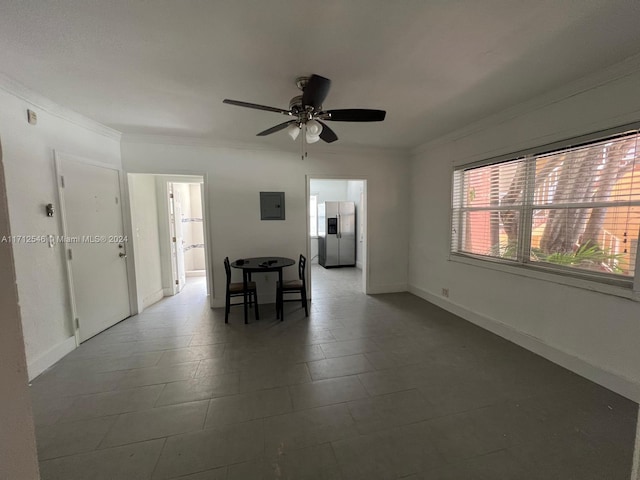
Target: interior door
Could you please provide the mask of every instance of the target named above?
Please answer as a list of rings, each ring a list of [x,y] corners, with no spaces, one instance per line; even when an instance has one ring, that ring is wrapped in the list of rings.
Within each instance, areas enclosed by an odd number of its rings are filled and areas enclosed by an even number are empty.
[[[106,329],[130,315],[129,291],[126,266],[127,239],[124,234],[120,193],[120,172],[114,169],[92,165],[64,157],[58,157],[65,217],[65,234],[68,238],[65,244],[72,278],[72,292],[80,341],[84,341]]]
[[[356,252],[355,221],[355,204],[352,202],[340,202],[339,211],[339,253],[340,265],[355,265],[356,261],[355,256]]]

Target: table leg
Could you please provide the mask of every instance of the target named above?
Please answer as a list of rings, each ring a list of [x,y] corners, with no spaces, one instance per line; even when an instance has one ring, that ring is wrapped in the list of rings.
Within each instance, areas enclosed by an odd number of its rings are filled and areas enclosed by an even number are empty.
[[[244,310],[244,323],[248,325],[248,297],[247,299],[248,293],[248,275],[243,269],[243,285],[244,289],[243,296],[244,302],[243,306]]]

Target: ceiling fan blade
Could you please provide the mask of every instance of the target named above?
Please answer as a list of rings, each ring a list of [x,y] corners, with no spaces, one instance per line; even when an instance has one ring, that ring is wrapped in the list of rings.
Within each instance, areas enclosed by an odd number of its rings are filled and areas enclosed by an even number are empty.
[[[320,134],[320,139],[321,139],[327,143],[331,143],[337,141],[338,137],[333,130],[324,123],[320,121],[319,122],[323,128]]]
[[[292,114],[287,110],[282,109],[274,107],[267,106],[245,102],[236,100],[224,99],[223,103],[237,106],[255,109],[285,114],[286,116]]]
[[[331,83],[331,80],[321,76],[313,74],[310,77],[304,89],[302,97],[302,107],[311,106],[315,109],[320,109],[329,91]]]
[[[339,109],[337,110],[331,110],[324,112],[321,118],[325,120],[353,122],[371,122],[384,121],[387,112],[383,110],[363,109]]]
[[[297,122],[297,120],[291,120],[275,126],[261,132],[256,135],[259,136],[266,136],[284,129],[288,127],[289,125],[298,123]]]

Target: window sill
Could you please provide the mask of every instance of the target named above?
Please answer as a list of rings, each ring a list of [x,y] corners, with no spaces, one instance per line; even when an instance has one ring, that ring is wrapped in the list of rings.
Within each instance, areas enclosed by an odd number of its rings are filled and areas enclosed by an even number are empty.
[[[634,291],[631,285],[634,281],[630,280],[628,286],[621,284],[612,279],[610,283],[600,280],[592,280],[568,273],[551,270],[541,267],[528,265],[508,264],[502,262],[460,254],[451,253],[448,260],[455,262],[482,268],[486,268],[501,272],[578,288],[632,300],[636,301],[640,301],[640,292]]]

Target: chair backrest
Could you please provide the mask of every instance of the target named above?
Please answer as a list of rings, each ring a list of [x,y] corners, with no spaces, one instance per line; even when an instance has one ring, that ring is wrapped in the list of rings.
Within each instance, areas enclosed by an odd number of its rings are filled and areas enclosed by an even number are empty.
[[[231,269],[229,259],[228,257],[225,257],[224,262],[226,277],[227,287],[231,282]]]
[[[299,278],[306,286],[305,268],[306,270],[306,259],[304,255],[300,254],[298,268]]]

